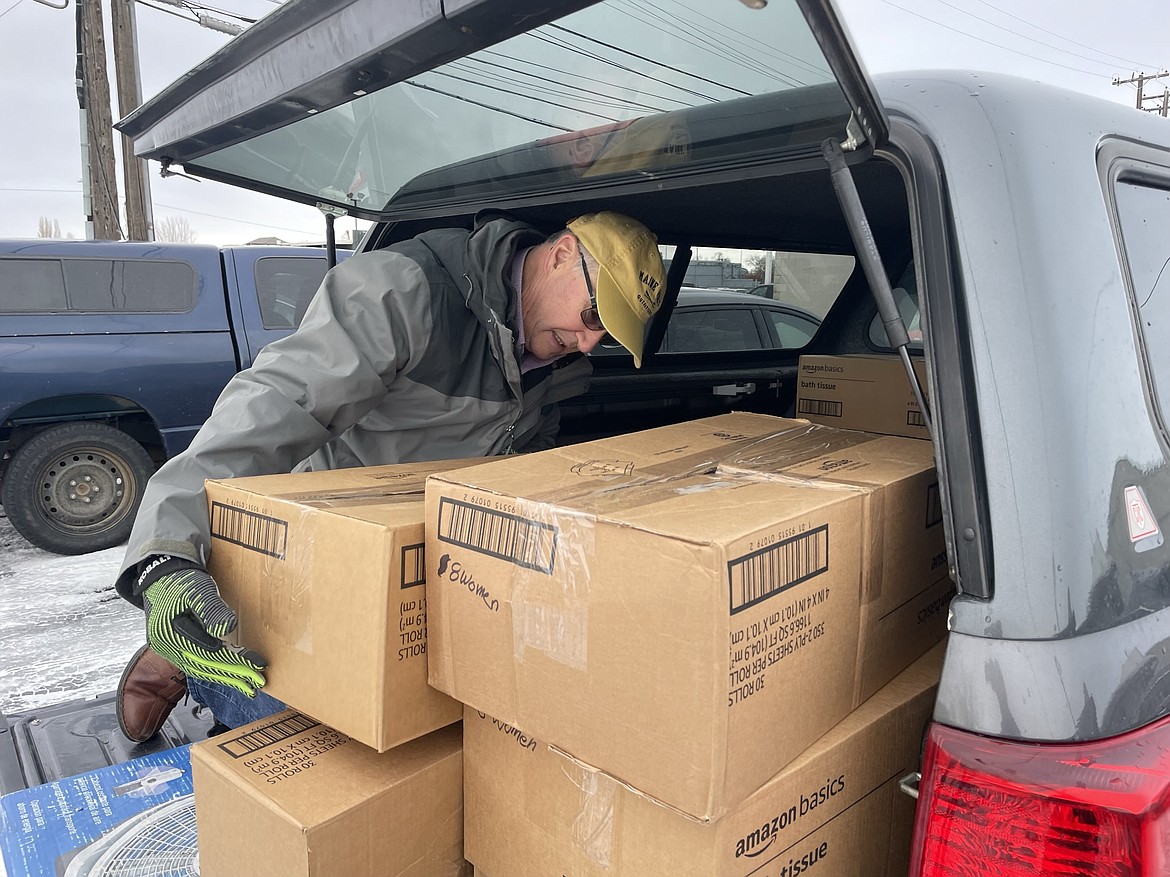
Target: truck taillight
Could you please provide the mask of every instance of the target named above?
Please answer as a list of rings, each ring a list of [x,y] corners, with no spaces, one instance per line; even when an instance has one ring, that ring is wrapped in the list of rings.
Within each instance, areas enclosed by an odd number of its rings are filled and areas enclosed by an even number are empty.
[[[1080,744],[1038,744],[992,739],[934,724],[927,739],[917,810],[910,877],[1161,877],[1170,873],[1170,717],[1121,736]]]

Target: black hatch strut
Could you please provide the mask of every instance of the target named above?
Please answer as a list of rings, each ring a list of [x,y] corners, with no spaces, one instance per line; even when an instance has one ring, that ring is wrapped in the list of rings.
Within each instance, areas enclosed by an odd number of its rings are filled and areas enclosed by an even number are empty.
[[[689,244],[676,245],[676,247],[670,263],[663,300],[658,311],[652,319],[646,336],[643,354],[643,365],[648,364],[657,353],[661,345],[670,316],[674,309],[682,283],[692,255],[692,250]]]
[[[829,167],[837,198],[842,209],[890,343],[899,353],[931,439],[935,438],[931,415],[924,393],[912,364],[907,347],[909,343],[908,331],[897,307],[869,224],[852,176],[844,158],[841,146],[834,138],[828,138],[822,142],[822,154]]]
[[[334,225],[336,217],[348,215],[348,211],[341,207],[323,202],[319,202],[315,205],[325,215],[326,229],[326,243],[327,265],[329,269],[335,268],[337,263],[336,250],[336,241]]]

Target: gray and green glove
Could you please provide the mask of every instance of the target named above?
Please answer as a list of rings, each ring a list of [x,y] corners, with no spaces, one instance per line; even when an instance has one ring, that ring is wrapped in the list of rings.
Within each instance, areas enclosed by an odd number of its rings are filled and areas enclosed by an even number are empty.
[[[251,697],[265,684],[263,673],[267,666],[266,660],[254,651],[223,641],[237,626],[237,616],[222,599],[214,579],[198,565],[184,559],[159,556],[147,563],[136,587],[142,595],[147,617],[147,638],[151,648],[192,678],[223,684]]]

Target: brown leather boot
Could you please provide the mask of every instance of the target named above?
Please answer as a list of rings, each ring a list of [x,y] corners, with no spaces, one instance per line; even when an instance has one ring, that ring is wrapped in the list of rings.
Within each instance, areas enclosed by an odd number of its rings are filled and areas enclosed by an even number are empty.
[[[116,712],[120,728],[127,738],[136,742],[145,742],[157,733],[177,703],[187,692],[184,673],[145,644],[131,658],[119,682],[116,697]]]

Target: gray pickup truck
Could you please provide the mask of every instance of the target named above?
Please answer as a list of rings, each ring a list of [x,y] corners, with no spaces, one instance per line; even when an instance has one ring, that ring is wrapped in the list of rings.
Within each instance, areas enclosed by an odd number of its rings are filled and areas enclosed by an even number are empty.
[[[46,240],[0,240],[0,421],[0,502],[17,531],[36,546],[61,554],[82,554],[125,542],[146,483],[157,465],[186,448],[232,375],[249,365],[264,345],[291,332],[328,269],[326,253],[320,248]]]
[[[191,173],[312,204],[322,202],[377,223],[362,248],[380,248],[431,227],[469,224],[482,207],[505,210],[553,231],[581,212],[608,207],[635,215],[655,230],[673,257],[667,295],[677,294],[691,252],[738,247],[850,255],[855,267],[805,348],[721,356],[774,370],[778,413],[791,403],[799,353],[898,352],[910,369],[909,302],[929,381],[920,389],[933,438],[953,595],[945,661],[917,785],[914,841],[889,863],[849,862],[833,873],[944,876],[1163,874],[1170,855],[1170,566],[1170,408],[1170,125],[1133,109],[1011,77],[964,71],[907,73],[870,79],[858,61],[832,0],[720,1],[670,7],[679,31],[636,17],[621,1],[481,0],[388,5],[374,0],[292,0],[119,124],[143,156]],[[699,36],[712,28],[760,43],[751,65]],[[669,306],[649,334],[651,352],[663,337]],[[19,778],[41,779],[25,754]],[[615,415],[605,427],[620,432],[633,423]]]

